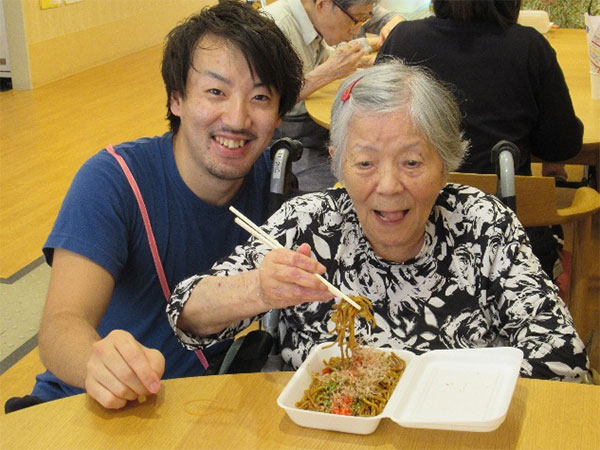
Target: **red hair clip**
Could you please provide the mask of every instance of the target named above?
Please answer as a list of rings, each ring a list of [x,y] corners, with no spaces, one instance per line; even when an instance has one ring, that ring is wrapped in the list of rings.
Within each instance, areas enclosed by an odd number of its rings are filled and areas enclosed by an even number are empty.
[[[341,101],[344,103],[350,98],[351,92],[354,87],[358,82],[361,78],[362,77],[359,77],[348,86],[343,93],[341,97]]]

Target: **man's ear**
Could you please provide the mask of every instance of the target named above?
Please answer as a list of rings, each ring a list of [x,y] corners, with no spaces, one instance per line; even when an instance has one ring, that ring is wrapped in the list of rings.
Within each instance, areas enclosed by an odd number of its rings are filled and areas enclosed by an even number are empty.
[[[329,0],[315,0],[315,8],[317,9],[321,9]]]
[[[176,116],[180,117],[181,113],[181,106],[182,100],[179,92],[174,90],[172,92],[170,97],[169,108],[172,114]]]
[[[333,157],[335,152],[335,148],[333,146],[329,146],[329,151],[330,157],[334,158]]]

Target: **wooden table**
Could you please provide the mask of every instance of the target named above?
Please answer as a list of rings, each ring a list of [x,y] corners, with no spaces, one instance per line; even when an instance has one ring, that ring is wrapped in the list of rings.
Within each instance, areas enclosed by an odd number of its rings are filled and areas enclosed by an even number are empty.
[[[600,147],[600,100],[592,100],[591,95],[591,86],[589,70],[589,60],[585,29],[553,29],[544,35],[556,51],[558,60],[564,74],[574,106],[575,112],[584,124],[584,147],[594,147],[598,151]]]
[[[600,100],[592,100],[589,71],[589,63],[585,30],[581,29],[553,29],[545,35],[555,50],[571,94],[576,114],[584,124],[583,150],[575,157],[564,162],[568,164],[595,166],[598,179],[600,179]],[[311,94],[305,101],[307,111],[312,118],[323,127],[329,128],[331,107],[335,95],[342,81],[338,80]]]
[[[600,100],[592,100],[591,95],[591,84],[589,70],[589,60],[585,29],[552,29],[545,36],[557,53],[557,57],[566,79],[577,116],[584,122],[584,134],[582,151],[574,157],[564,163],[594,166],[596,173],[596,179],[600,184]]]
[[[479,449],[486,448],[509,449],[600,449],[600,387],[549,381],[519,379],[505,422],[496,431],[481,433],[404,428],[384,418],[373,434],[355,435],[304,428],[293,423],[276,403],[276,399],[291,376],[291,372],[280,372],[199,377],[164,381],[162,390],[142,404],[134,403],[120,411],[106,411],[84,394],[33,407],[0,417],[0,448],[89,449],[233,448],[350,449],[378,448],[383,449],[405,448],[410,449]]]

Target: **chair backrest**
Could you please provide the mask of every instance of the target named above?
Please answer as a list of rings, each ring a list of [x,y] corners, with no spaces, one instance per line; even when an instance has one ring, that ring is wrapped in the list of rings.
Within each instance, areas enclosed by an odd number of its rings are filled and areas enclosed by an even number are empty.
[[[519,219],[524,226],[528,227],[560,224],[578,219],[581,215],[589,214],[590,208],[585,208],[580,211],[571,208],[557,209],[557,198],[555,182],[553,178],[549,177],[523,176],[515,176],[516,204],[516,212]],[[487,193],[496,194],[497,186],[497,176],[493,174],[481,174],[452,172],[449,177],[449,181],[476,187]],[[580,188],[585,193],[588,188]],[[592,203],[591,209],[594,209]]]

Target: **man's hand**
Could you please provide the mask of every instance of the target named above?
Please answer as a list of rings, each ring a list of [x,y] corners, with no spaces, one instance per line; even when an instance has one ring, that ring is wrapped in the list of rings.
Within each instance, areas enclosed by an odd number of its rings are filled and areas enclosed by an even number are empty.
[[[114,330],[104,338],[92,345],[92,353],[87,364],[87,372],[85,382],[85,387],[88,394],[106,408],[115,409],[122,408],[130,400],[134,400],[141,396],[157,393],[160,389],[160,380],[164,372],[165,360],[164,356],[157,350],[145,347],[135,340],[131,334],[122,330]]]
[[[331,300],[333,296],[324,284],[315,277],[315,273],[321,274],[325,273],[325,267],[317,261],[311,257],[310,245],[302,244],[297,251],[286,249],[279,249],[273,250],[266,255],[259,269],[259,274],[261,297],[268,309],[275,308],[282,308],[312,301],[318,301],[322,302]]]
[[[305,81],[297,101],[303,100],[319,89],[335,80],[342,79],[353,73],[364,63],[363,59],[366,55],[360,42],[354,41],[339,44],[325,61],[309,72],[305,74]]]
[[[360,66],[362,59],[365,55],[362,45],[358,42],[352,41],[354,42],[348,42],[338,45],[330,56],[322,65],[323,68],[330,72],[332,79],[337,79],[344,78],[356,71],[356,69]]]

